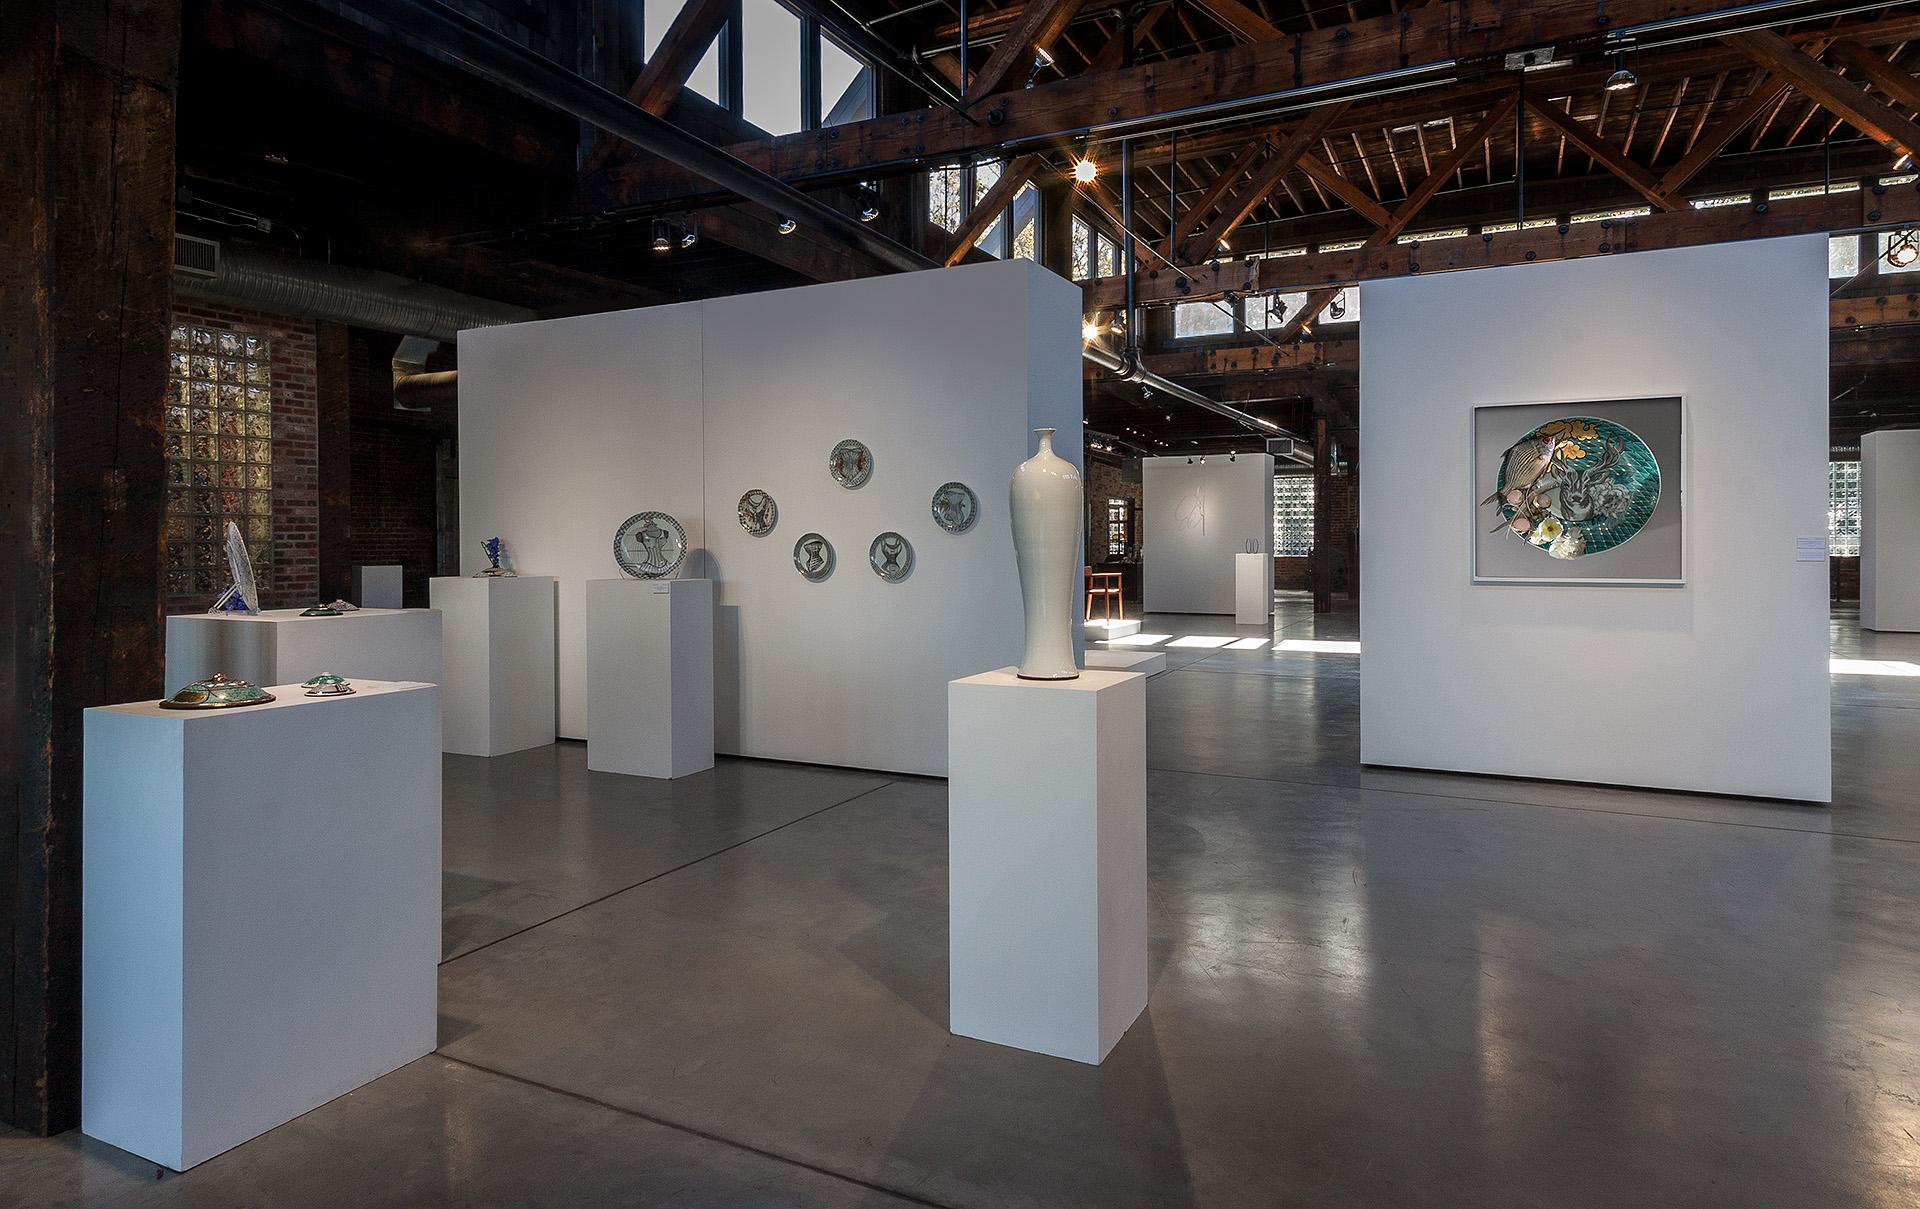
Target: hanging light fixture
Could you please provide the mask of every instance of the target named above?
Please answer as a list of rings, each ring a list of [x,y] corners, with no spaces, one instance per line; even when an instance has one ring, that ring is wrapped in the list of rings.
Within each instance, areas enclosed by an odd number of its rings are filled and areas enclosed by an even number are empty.
[[[1612,58],[1614,69],[1603,84],[1604,89],[1612,92],[1623,91],[1637,87],[1639,82],[1637,76],[1625,63],[1619,54],[1615,54]]]
[[[1089,317],[1084,320],[1082,329],[1083,341],[1092,342],[1098,339],[1102,333],[1101,327],[1096,319]]]
[[[1072,173],[1075,181],[1080,184],[1090,184],[1096,180],[1098,173],[1098,166],[1091,156],[1086,156],[1074,161]]]
[[[657,221],[652,224],[651,248],[655,253],[666,253],[672,248],[666,224],[662,222]]]
[[[862,182],[860,189],[862,204],[859,215],[862,222],[874,222],[880,214],[878,189],[870,182]]]
[[[683,249],[690,249],[696,244],[698,236],[696,231],[692,226],[683,228],[678,245]]]
[[[784,236],[792,234],[797,228],[797,221],[787,217],[782,217],[779,222],[777,227],[778,233]]]
[[[1889,238],[1885,259],[1890,266],[1903,269],[1911,266],[1920,260],[1920,230],[1910,229],[1896,233]]]

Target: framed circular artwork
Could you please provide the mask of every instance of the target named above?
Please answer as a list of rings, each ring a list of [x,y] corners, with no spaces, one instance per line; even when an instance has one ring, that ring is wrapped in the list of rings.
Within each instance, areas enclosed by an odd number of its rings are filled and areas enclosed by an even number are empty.
[[[1614,421],[1584,416],[1551,419],[1528,432],[1502,454],[1492,494],[1482,503],[1496,506],[1501,530],[1556,559],[1575,559],[1604,552],[1627,542],[1646,527],[1661,499],[1661,470],[1655,455],[1639,435]]]
[[[870,565],[877,576],[889,583],[898,583],[908,578],[914,568],[914,552],[908,540],[897,532],[887,531],[876,536],[870,545],[869,554]]]
[[[687,543],[684,529],[674,517],[663,512],[647,511],[633,515],[621,525],[614,538],[614,556],[622,572],[635,578],[654,579],[669,576],[679,568],[685,556]]]
[[[802,577],[812,582],[822,582],[830,577],[835,567],[836,560],[833,546],[822,534],[809,532],[803,535],[796,541],[793,552],[794,566]]]
[[[768,535],[778,523],[778,506],[771,495],[759,489],[752,489],[743,494],[739,501],[737,513],[740,525],[750,536],[761,537]]]
[[[930,507],[933,518],[939,527],[949,533],[960,534],[969,531],[977,522],[980,502],[972,489],[960,482],[954,481],[943,484],[933,494]]]
[[[865,485],[872,476],[874,465],[873,455],[866,445],[857,440],[847,439],[841,441],[834,446],[829,458],[829,471],[834,480],[847,489],[856,489]]]

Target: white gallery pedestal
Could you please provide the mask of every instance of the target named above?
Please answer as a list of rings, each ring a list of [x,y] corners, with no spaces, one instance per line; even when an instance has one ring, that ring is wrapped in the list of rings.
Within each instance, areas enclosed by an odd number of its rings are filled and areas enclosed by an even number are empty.
[[[456,754],[495,756],[553,743],[556,736],[555,693],[556,580],[550,576],[484,577],[437,577],[429,580],[430,604],[440,613],[443,702],[442,750]]]
[[[1273,558],[1265,553],[1235,553],[1235,583],[1236,625],[1265,625],[1270,622],[1273,609]]]
[[[1861,439],[1861,506],[1860,625],[1874,631],[1920,631],[1920,430],[1886,430],[1867,433]]]
[[[274,703],[220,710],[175,712],[147,702],[85,710],[82,951],[82,1129],[89,1135],[175,1170],[185,1170],[434,1050],[441,887],[439,691],[434,685],[360,682],[353,696],[309,699],[298,684],[273,687]]]
[[[403,569],[401,565],[357,565],[352,568],[352,602],[364,609],[371,608],[399,609],[403,607]]]
[[[1142,624],[1139,619],[1099,619],[1089,618],[1083,624],[1084,636],[1089,641],[1109,641],[1115,638],[1128,636],[1141,632]]]
[[[1163,652],[1137,648],[1121,647],[1104,650],[1088,650],[1084,656],[1084,667],[1091,669],[1130,671],[1150,675],[1166,670],[1167,660]]]
[[[1148,988],[1145,823],[1146,745],[1145,676],[1133,673],[1089,669],[1071,681],[1026,681],[1007,668],[949,682],[950,1028],[956,1034],[1088,1063],[1100,1063],[1146,1006]]]
[[[301,618],[298,608],[250,614],[181,614],[166,618],[165,692],[170,695],[187,684],[218,672],[259,685],[298,683],[324,672],[353,679],[441,683],[441,617],[435,610],[362,609],[335,617]]]
[[[677,778],[712,768],[715,763],[714,646],[712,581],[704,579],[648,580],[627,578],[588,581],[587,588],[588,769],[658,778]]]

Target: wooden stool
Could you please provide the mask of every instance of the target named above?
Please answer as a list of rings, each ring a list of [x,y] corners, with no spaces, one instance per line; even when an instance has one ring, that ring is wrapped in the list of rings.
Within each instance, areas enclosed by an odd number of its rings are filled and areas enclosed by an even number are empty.
[[[1086,567],[1087,587],[1085,615],[1091,620],[1093,602],[1096,595],[1102,597],[1105,621],[1114,620],[1116,611],[1120,620],[1124,620],[1123,575],[1117,571],[1097,571],[1090,567]]]

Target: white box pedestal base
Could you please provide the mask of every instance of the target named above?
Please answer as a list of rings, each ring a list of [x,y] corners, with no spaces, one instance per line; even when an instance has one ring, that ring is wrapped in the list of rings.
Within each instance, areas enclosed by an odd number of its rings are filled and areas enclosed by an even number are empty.
[[[555,636],[556,580],[549,576],[488,577],[437,577],[429,580],[430,604],[442,614],[443,751],[457,754],[495,756],[553,743],[556,735],[555,696]]]
[[[1143,628],[1139,619],[1089,619],[1084,622],[1084,633],[1087,641],[1105,641],[1138,633]]]
[[[1265,625],[1270,622],[1273,608],[1273,561],[1270,555],[1262,553],[1235,553],[1235,581],[1236,625]]]
[[[1118,649],[1098,650],[1088,650],[1084,657],[1084,666],[1090,669],[1137,672],[1147,676],[1166,670],[1167,662],[1165,654],[1159,651],[1123,647]]]
[[[187,684],[218,672],[259,685],[298,683],[322,673],[338,674],[352,680],[441,683],[441,617],[435,610],[362,609],[335,617],[301,618],[299,608],[253,614],[182,614],[166,618],[165,692],[170,695]]]
[[[587,582],[588,768],[592,770],[660,778],[677,778],[712,768],[715,762],[714,647],[712,582],[706,579],[646,580],[626,578]]]
[[[85,710],[82,954],[82,1126],[84,1133],[175,1170],[185,1170],[435,1049],[441,886],[439,692],[433,685],[359,682],[355,696],[307,698],[298,684],[273,687],[274,703],[214,711],[172,711],[147,703]]]
[[[352,568],[352,602],[364,609],[371,608],[399,609],[403,607],[403,567],[397,565],[357,565]]]
[[[1025,681],[1008,668],[949,682],[950,1028],[959,1035],[1088,1063],[1100,1063],[1145,1008],[1148,990],[1145,833],[1145,676],[1091,669],[1072,681]]]

